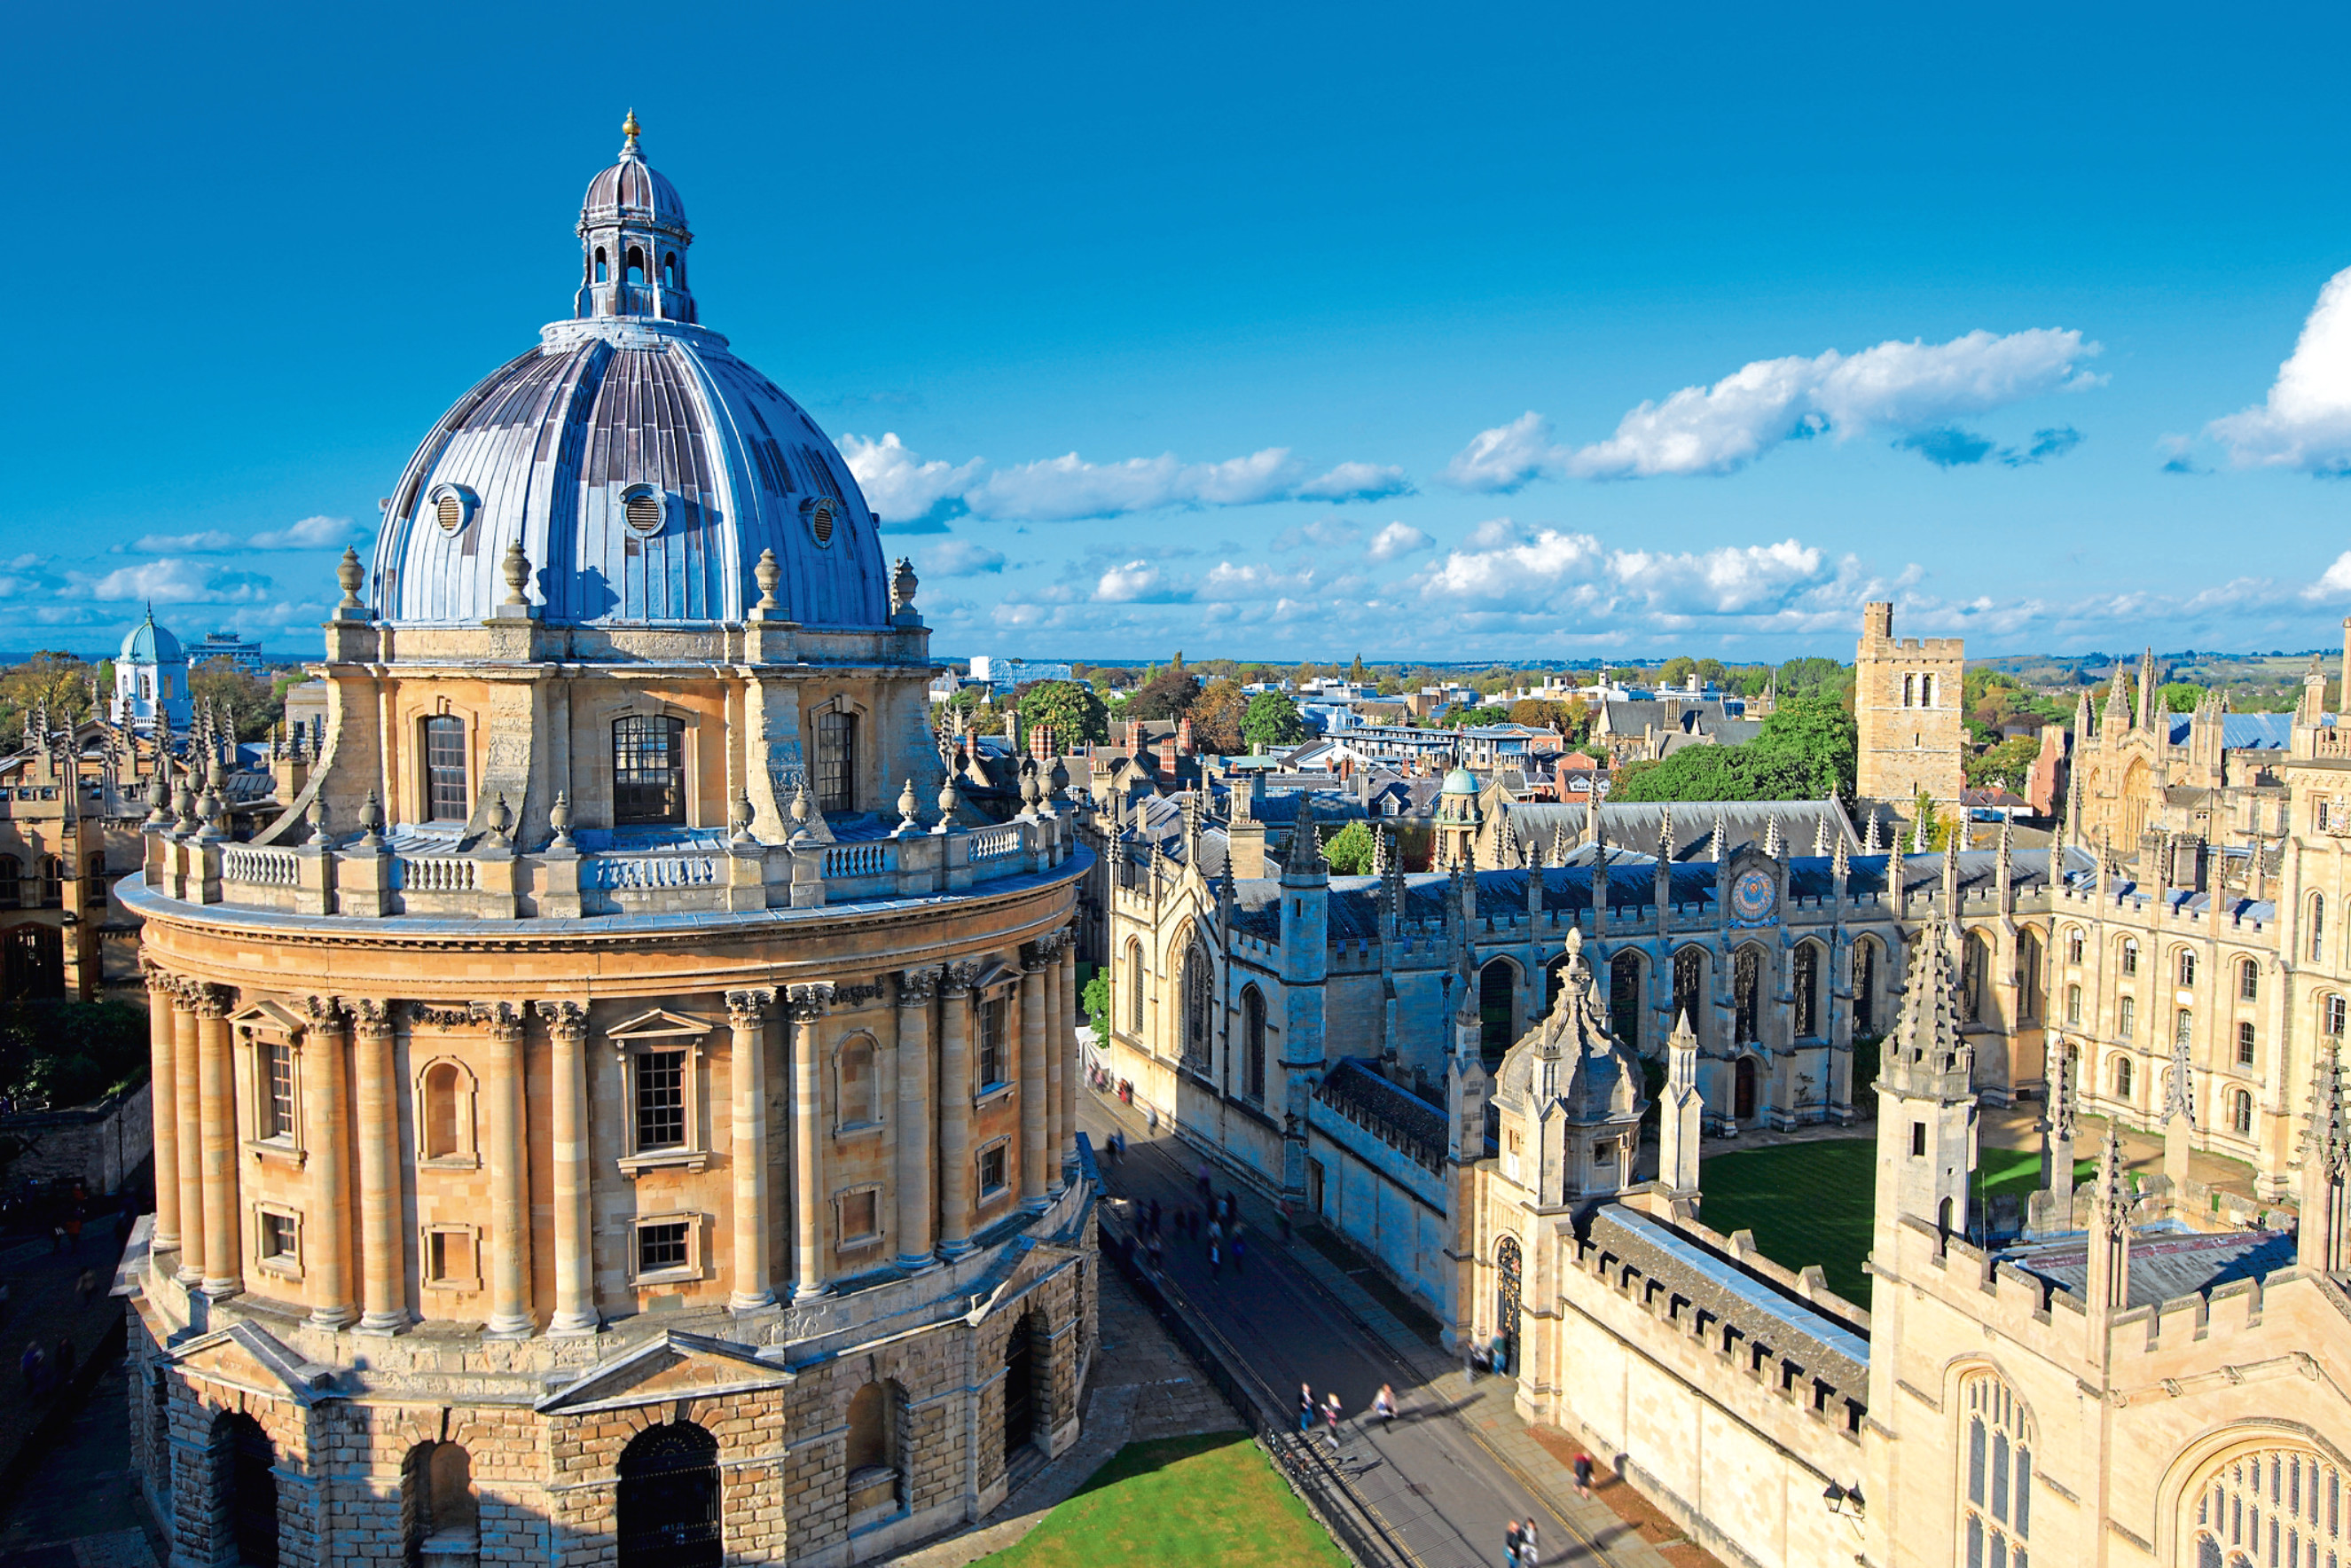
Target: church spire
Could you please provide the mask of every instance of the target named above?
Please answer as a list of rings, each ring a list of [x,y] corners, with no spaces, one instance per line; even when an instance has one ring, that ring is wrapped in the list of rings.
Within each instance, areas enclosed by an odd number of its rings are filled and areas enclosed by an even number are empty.
[[[2164,711],[2156,683],[2156,667],[2151,647],[2145,649],[2140,664],[2137,719],[2139,728],[2153,730],[2163,721]]]

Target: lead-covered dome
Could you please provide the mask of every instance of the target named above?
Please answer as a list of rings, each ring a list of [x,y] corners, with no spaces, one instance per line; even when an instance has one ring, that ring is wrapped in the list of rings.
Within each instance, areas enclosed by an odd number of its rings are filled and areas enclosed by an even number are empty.
[[[684,265],[690,237],[674,188],[643,162],[632,115],[619,162],[591,181],[580,222],[584,272],[572,319],[542,328],[540,345],[487,376],[442,418],[412,457],[393,492],[375,550],[373,595],[383,619],[396,624],[471,624],[487,618],[507,595],[500,560],[517,538],[531,567],[528,595],[548,624],[680,626],[740,622],[760,595],[753,574],[765,550],[780,565],[779,615],[810,626],[877,629],[888,624],[888,584],[874,517],[833,444],[793,401],[695,320]]]
[[[119,662],[152,665],[183,664],[186,660],[182,645],[171,632],[154,622],[151,606],[141,624],[127,634],[120,647]]]

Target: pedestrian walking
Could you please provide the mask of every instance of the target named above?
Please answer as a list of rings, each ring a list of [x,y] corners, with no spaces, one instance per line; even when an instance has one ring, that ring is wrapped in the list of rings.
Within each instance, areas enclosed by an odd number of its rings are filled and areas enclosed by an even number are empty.
[[[1535,1519],[1531,1517],[1521,1523],[1520,1552],[1520,1568],[1537,1568],[1541,1562]]]
[[[1238,1218],[1238,1197],[1236,1192],[1228,1187],[1223,1200],[1224,1218],[1228,1227],[1236,1222]]]
[[[78,1254],[83,1226],[82,1215],[78,1207],[68,1216],[65,1225],[68,1253],[74,1255]]]
[[[26,1391],[28,1396],[37,1396],[42,1390],[42,1377],[46,1356],[37,1342],[28,1341],[19,1363]]]
[[[1237,1233],[1231,1237],[1229,1243],[1230,1260],[1237,1275],[1243,1273],[1244,1243],[1241,1237]]]
[[[1395,1415],[1395,1406],[1392,1385],[1383,1384],[1375,1396],[1371,1407],[1371,1415],[1384,1424],[1392,1422]]]
[[[76,1365],[75,1350],[70,1335],[61,1335],[56,1346],[52,1373],[54,1385],[62,1390],[70,1381]]]
[[[1221,1268],[1221,1255],[1219,1246],[1212,1240],[1207,1249],[1207,1260],[1213,1281],[1220,1279]]]
[[[1465,1339],[1463,1343],[1465,1384],[1473,1385],[1477,1380],[1479,1354],[1474,1339]]]
[[[1221,1221],[1212,1218],[1207,1227],[1207,1239],[1212,1249],[1222,1241],[1224,1235],[1224,1228]]]
[[[1212,1195],[1212,1174],[1207,1162],[1204,1158],[1196,1167],[1196,1180],[1203,1203],[1209,1201]]]
[[[1522,1539],[1520,1521],[1510,1520],[1507,1525],[1504,1537],[1504,1559],[1505,1568],[1520,1568],[1520,1551]]]
[[[1573,1469],[1576,1487],[1580,1497],[1589,1499],[1592,1494],[1591,1485],[1594,1464],[1589,1453],[1579,1451],[1573,1462]]]
[[[1163,1241],[1155,1231],[1149,1239],[1148,1249],[1148,1260],[1151,1272],[1155,1275],[1161,1272],[1163,1257]]]
[[[1302,1383],[1300,1399],[1300,1430],[1301,1434],[1310,1434],[1316,1411],[1315,1402],[1310,1385]],[[37,1347],[28,1349],[28,1354],[37,1354]]]
[[[1335,1453],[1340,1448],[1339,1426],[1342,1408],[1340,1398],[1336,1391],[1329,1393],[1323,1408],[1328,1434],[1332,1449]]]
[[[75,1290],[80,1306],[86,1309],[98,1285],[95,1275],[90,1269],[85,1268],[80,1272],[76,1281]]]

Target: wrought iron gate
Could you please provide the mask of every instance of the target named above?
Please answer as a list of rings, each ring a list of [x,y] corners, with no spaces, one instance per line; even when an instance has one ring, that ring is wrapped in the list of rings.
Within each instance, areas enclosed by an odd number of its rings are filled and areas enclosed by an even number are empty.
[[[618,1568],[721,1568],[723,1555],[716,1440],[701,1427],[688,1422],[649,1428],[632,1440],[620,1460],[617,1500]]]

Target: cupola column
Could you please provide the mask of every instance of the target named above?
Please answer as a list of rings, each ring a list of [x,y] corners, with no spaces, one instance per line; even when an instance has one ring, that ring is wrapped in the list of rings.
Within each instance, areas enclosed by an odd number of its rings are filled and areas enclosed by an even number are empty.
[[[151,1046],[151,1103],[153,1134],[156,1209],[151,1246],[154,1252],[177,1251],[182,1244],[178,1152],[178,1108],[174,1078],[175,1025],[173,977],[151,962],[142,965],[149,998]]]
[[[909,1270],[930,1266],[934,1207],[932,1169],[929,1016],[939,972],[930,969],[903,970],[898,977],[895,1050],[896,1219],[899,1264]]]
[[[1020,1157],[1020,1198],[1024,1207],[1041,1209],[1047,1198],[1047,1101],[1049,1092],[1045,1065],[1046,994],[1045,974],[1050,961],[1036,944],[1021,955],[1022,977],[1019,989],[1020,1035],[1019,1077]]]
[[[726,993],[730,1020],[730,1077],[733,1108],[732,1131],[733,1286],[728,1305],[737,1312],[755,1312],[774,1305],[768,1260],[768,1144],[766,1112],[765,1019],[774,992],[764,989],[740,989]]]
[[[225,1297],[242,1291],[238,1155],[235,1082],[228,1017],[234,992],[223,986],[201,985],[195,988],[205,1239],[204,1287],[207,1296]]]
[[[820,1021],[833,995],[831,984],[814,984],[791,987],[788,1012],[791,1026],[793,1124],[793,1194],[795,1252],[795,1300],[810,1300],[825,1294],[821,1260],[822,1135]]]
[[[1076,978],[1077,930],[1072,926],[1061,933],[1060,947],[1061,994],[1063,1003],[1061,1030],[1055,1043],[1055,1060],[1059,1072],[1060,1120],[1060,1157],[1065,1165],[1076,1158],[1075,1127],[1076,1094],[1081,1068],[1076,1043],[1080,998]]]
[[[198,1029],[193,985],[183,980],[175,982],[172,1002],[174,1068],[172,1088],[177,1113],[177,1161],[180,1212],[183,1232],[178,1282],[194,1289],[203,1285],[205,1248]]]
[[[309,997],[303,1003],[308,1020],[303,1049],[311,1218],[306,1240],[306,1261],[312,1322],[331,1330],[344,1327],[352,1318],[349,1265],[350,1213],[346,1141],[350,1135],[346,1064],[346,1017],[340,1004],[329,997]]]
[[[600,1325],[594,1300],[592,1222],[590,1209],[590,1118],[586,1064],[587,1009],[580,1002],[541,1002],[537,1005],[551,1040],[549,1106],[554,1236],[554,1309],[547,1330],[551,1336],[592,1335]]]
[[[352,1002],[356,1081],[355,1103],[362,1222],[362,1333],[392,1334],[407,1324],[398,1103],[391,1003],[362,998]]]
[[[969,1051],[972,994],[977,966],[967,962],[946,966],[941,976],[941,1026],[939,1056],[938,1124],[940,1185],[939,1256],[951,1261],[969,1252],[972,1173],[969,1137],[972,1095]]]
[[[498,1003],[491,1010],[493,1045],[489,1102],[487,1165],[491,1177],[491,1222],[494,1249],[490,1266],[491,1312],[485,1329],[495,1336],[528,1336],[536,1325],[529,1300],[529,1213],[527,1153],[526,1037],[527,1004]]]

